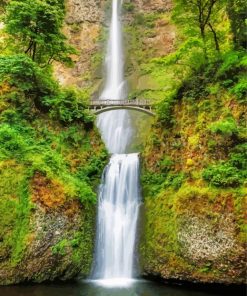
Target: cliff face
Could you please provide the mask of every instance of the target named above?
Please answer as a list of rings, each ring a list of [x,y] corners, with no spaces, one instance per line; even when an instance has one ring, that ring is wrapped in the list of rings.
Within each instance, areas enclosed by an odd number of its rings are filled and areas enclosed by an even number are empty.
[[[175,26],[169,22],[172,5],[171,0],[143,1],[137,1],[124,1],[123,8],[124,42],[126,53],[126,75],[129,85],[130,96],[143,93],[151,89],[159,92],[160,87],[155,80],[150,77],[147,78],[142,68],[148,58],[149,59],[173,52],[176,35]],[[68,37],[70,42],[78,50],[78,55],[73,57],[75,65],[69,69],[59,64],[55,65],[55,72],[56,76],[63,85],[75,85],[80,88],[87,88],[92,96],[97,96],[101,89],[104,77],[104,73],[103,68],[107,35],[110,13],[111,1],[102,0],[97,1],[87,0],[80,1],[74,0],[67,0],[67,16],[64,31]]]
[[[76,277],[79,273],[88,274],[92,260],[94,223],[95,217],[95,210],[93,205],[85,207],[76,201],[70,201],[54,206],[49,204],[45,206],[35,202],[32,203],[32,208],[21,223],[27,224],[19,227],[20,234],[16,233],[15,240],[24,240],[18,242],[18,246],[14,246],[16,258],[13,258],[13,250],[5,248],[1,248],[0,277],[0,285],[13,284],[30,281],[35,282],[51,281],[56,279],[67,280]],[[53,195],[55,190],[53,187],[47,189],[48,182],[37,177],[35,181],[39,183],[39,189],[45,191],[51,190]],[[60,195],[52,198],[60,199]],[[39,192],[39,200],[42,196]],[[12,256],[12,262],[8,259]]]
[[[243,123],[244,107],[238,104],[234,98],[230,98],[224,93],[215,103],[215,97],[202,98],[198,101],[194,100],[189,101],[186,97],[176,104],[174,108],[174,115],[176,119],[173,128],[166,130],[154,125],[152,137],[143,155],[144,166],[142,179],[143,185],[145,214],[143,235],[140,249],[144,274],[169,279],[214,283],[245,283],[245,236],[244,232],[246,205],[246,189],[240,184],[228,185],[209,184],[205,179],[207,168],[213,163],[220,163],[229,160],[229,150],[235,156],[244,147],[233,144],[236,140],[233,135],[224,136],[210,132],[210,127],[223,117],[232,114],[239,126],[240,131]],[[220,182],[227,178],[223,171],[214,172]]]
[[[74,66],[70,69],[60,64],[55,65],[55,75],[63,85],[72,86],[70,85],[76,86],[79,88],[88,88],[92,94],[97,91],[100,85],[102,76],[101,69],[102,60],[101,51],[102,51],[100,39],[102,36],[103,25],[105,17],[105,5],[106,1],[98,0],[69,0],[66,2],[67,14],[65,22],[64,31],[70,42],[76,49],[78,54],[73,57]]]
[[[98,134],[94,132],[82,132],[83,126],[74,126],[71,130],[49,120],[35,119],[35,124],[25,124],[25,138],[29,143],[28,149],[23,142],[23,136],[22,132],[17,136],[12,136],[17,126],[7,127],[7,123],[3,121],[0,130],[1,142],[4,136],[5,143],[0,150],[0,195],[0,284],[13,284],[30,281],[35,282],[51,281],[58,279],[64,280],[73,278],[79,274],[89,275],[92,260],[94,237],[94,231],[96,207],[96,191],[105,162],[106,154]],[[14,155],[11,147],[16,146]],[[23,122],[19,122],[18,129],[20,129]],[[4,109],[1,115],[4,116]]]

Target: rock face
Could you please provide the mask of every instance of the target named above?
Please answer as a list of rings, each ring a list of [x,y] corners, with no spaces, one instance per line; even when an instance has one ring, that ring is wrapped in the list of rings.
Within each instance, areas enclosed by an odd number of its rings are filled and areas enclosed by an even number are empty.
[[[171,10],[172,6],[172,1],[170,0],[150,0],[152,1],[144,0],[135,0],[136,3],[139,10],[147,11],[148,12],[152,11],[157,12],[162,12],[166,10],[167,11]]]
[[[95,213],[95,207],[92,205],[86,205],[82,206],[78,200],[66,201],[61,191],[43,177],[37,174],[33,181],[32,188],[33,192],[32,199],[32,207],[26,217],[22,220],[27,222],[25,231],[26,233],[23,243],[24,247],[10,263],[7,252],[0,262],[0,284],[14,284],[22,282],[35,282],[52,281],[58,279],[63,280],[70,279],[76,276],[80,273],[88,274],[90,269],[93,251],[93,240]]]
[[[191,101],[185,96],[175,103],[173,113],[176,120],[173,126],[168,129],[163,128],[159,125],[153,126],[152,137],[143,155],[143,177],[144,209],[143,233],[140,250],[144,275],[156,276],[162,279],[168,279],[206,283],[241,284],[245,282],[246,261],[245,257],[246,243],[245,227],[246,207],[246,190],[243,185],[222,187],[209,185],[203,178],[203,170],[218,158],[221,164],[223,160],[229,159],[229,149],[234,145],[232,138],[210,133],[208,127],[227,112],[232,115],[235,121],[241,126],[244,111],[243,106],[227,93],[223,92],[216,107],[214,97],[210,96]],[[212,148],[208,143],[212,142],[218,145]],[[218,175],[218,179],[226,177]],[[208,110],[204,108],[207,103]]]
[[[104,16],[104,12],[102,8],[102,3],[105,1],[97,0],[69,0],[67,3],[67,15],[66,22],[69,24],[77,24],[85,22],[95,23],[99,23],[103,21]]]
[[[123,7],[123,14],[125,30],[126,63],[126,74],[129,85],[129,93],[130,97],[143,97],[144,93],[149,91],[151,89],[158,90],[161,88],[157,83],[157,81],[150,76],[147,76],[144,70],[146,62],[154,58],[161,57],[173,52],[177,35],[175,26],[171,23],[170,18],[172,6],[169,0],[156,0],[150,1],[136,0],[131,2],[125,1]]]
[[[224,215],[218,218],[217,222],[208,217],[194,214],[194,216],[183,215],[175,217],[175,213],[166,209],[167,204],[158,198],[156,206],[150,204],[150,201],[146,203],[147,219],[141,248],[143,272],[148,276],[157,276],[162,279],[187,281],[207,283],[241,284],[245,282],[245,270],[246,266],[245,259],[245,248],[238,235],[238,229],[235,219],[232,214]],[[153,217],[154,213],[161,215],[156,219]],[[158,211],[158,206],[164,211]],[[174,226],[169,225],[174,222]],[[170,223],[167,219],[171,219]]]
[[[62,85],[69,86],[76,86],[79,88],[87,88],[92,96],[97,96],[100,90],[104,76],[103,69],[103,65],[106,42],[105,36],[107,31],[110,2],[105,0],[68,0],[66,22],[64,30],[70,42],[78,51],[78,55],[73,56],[74,64],[73,68],[68,68],[60,64],[55,64],[55,74]],[[125,33],[126,63],[126,75],[129,82],[129,91],[141,92],[151,87],[155,87],[155,82],[149,79],[147,86],[145,77],[141,71],[142,64],[149,58],[165,55],[173,51],[176,37],[176,30],[169,20],[172,4],[170,0],[155,0],[151,1],[135,0],[135,1],[123,1],[123,24]]]
[[[76,86],[79,88],[86,88],[90,90],[90,93],[94,93],[98,89],[101,82],[101,54],[102,49],[99,40],[102,31],[105,14],[105,1],[101,0],[68,0],[66,5],[67,9],[66,22],[63,30],[68,38],[70,44],[76,48],[78,54],[72,57],[74,64],[71,69],[60,64],[55,64],[55,74],[62,85],[69,86]]]

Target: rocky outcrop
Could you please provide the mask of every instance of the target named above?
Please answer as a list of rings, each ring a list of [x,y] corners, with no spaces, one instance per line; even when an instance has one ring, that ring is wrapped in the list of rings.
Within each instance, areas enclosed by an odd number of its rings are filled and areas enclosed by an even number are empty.
[[[172,7],[172,0],[149,0],[151,1],[145,0],[135,0],[137,6],[139,10],[150,12],[154,11],[155,12],[159,12],[170,11]]]
[[[105,2],[101,0],[68,0],[67,3],[67,12],[66,23],[69,24],[77,24],[85,22],[96,23],[100,23],[103,21],[104,15],[104,11],[101,4]]]
[[[186,95],[175,102],[173,111],[174,123],[170,128],[164,128],[159,124],[153,126],[152,135],[143,155],[143,167],[144,217],[144,226],[140,249],[143,271],[144,275],[155,276],[167,280],[176,280],[205,283],[241,284],[246,282],[246,237],[245,232],[246,214],[246,190],[242,184],[234,185],[208,184],[203,177],[203,173],[210,165],[218,160],[220,164],[230,158],[229,149],[234,154],[234,138],[211,133],[209,127],[220,118],[230,114],[238,124],[240,131],[244,112],[243,105],[223,90],[216,106],[214,96],[203,97],[190,101]],[[227,177],[219,172],[216,172],[217,178],[226,182]],[[238,160],[244,159],[245,152],[238,152]],[[213,148],[209,143],[216,143]],[[208,109],[204,109],[206,104]]]
[[[62,85],[69,86],[76,86],[79,88],[87,88],[93,94],[99,87],[101,76],[101,54],[102,48],[99,39],[102,32],[103,24],[105,16],[105,0],[68,0],[66,4],[66,19],[64,29],[65,34],[68,38],[70,44],[77,50],[77,54],[72,57],[75,65],[69,68],[61,64],[55,64],[55,74]]]
[[[240,233],[240,225],[243,212],[239,217],[233,208],[225,208],[220,204],[222,200],[230,202],[231,198],[228,198],[219,193],[214,202],[206,201],[198,190],[194,201],[189,201],[187,197],[178,197],[184,190],[182,187],[178,193],[169,191],[161,193],[158,197],[145,199],[145,227],[140,249],[142,266],[144,275],[153,277],[154,276],[167,280],[176,280],[209,283],[240,284],[245,283],[245,272],[246,268],[244,239]],[[197,211],[190,208],[191,205],[196,205]],[[231,197],[237,199],[236,195]],[[181,213],[181,211],[186,211],[186,213]]]
[[[28,211],[22,219],[23,224],[19,231],[25,233],[24,237],[19,235],[15,255],[9,258],[11,250],[6,251],[4,255],[0,259],[0,284],[14,284],[22,282],[35,282],[52,281],[57,279],[62,280],[70,279],[76,276],[80,273],[88,274],[90,269],[93,251],[93,240],[95,213],[95,207],[89,204],[84,206],[77,200],[66,201],[62,192],[56,184],[52,184],[40,175],[36,175],[33,181],[32,187],[33,192],[32,199],[32,208]]]

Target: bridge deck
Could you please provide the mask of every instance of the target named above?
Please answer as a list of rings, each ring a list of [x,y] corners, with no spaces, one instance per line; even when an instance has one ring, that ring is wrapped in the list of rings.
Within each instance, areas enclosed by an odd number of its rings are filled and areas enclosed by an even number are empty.
[[[151,107],[152,105],[150,101],[148,100],[92,100],[90,103],[90,107],[98,107],[103,106],[101,107],[110,106],[132,106],[147,107]]]

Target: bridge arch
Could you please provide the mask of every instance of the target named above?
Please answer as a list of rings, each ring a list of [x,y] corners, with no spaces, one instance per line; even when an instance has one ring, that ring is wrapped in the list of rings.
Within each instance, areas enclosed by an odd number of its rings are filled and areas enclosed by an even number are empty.
[[[155,116],[155,113],[153,112],[151,103],[147,100],[99,100],[95,101],[91,101],[89,107],[92,112],[96,115],[98,115],[108,111],[119,110],[124,109],[128,110],[132,110],[144,113],[151,116]]]
[[[110,107],[106,107],[99,109],[97,109],[93,111],[95,115],[97,115],[101,114],[105,112],[116,110],[132,110],[144,113],[151,116],[155,116],[155,114],[150,110],[135,106],[108,106]]]

